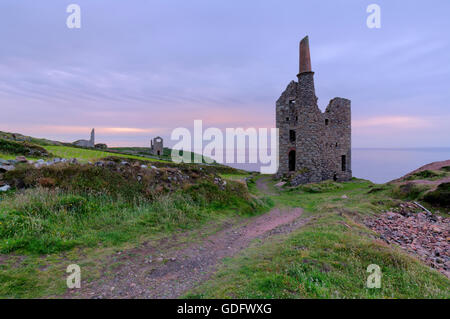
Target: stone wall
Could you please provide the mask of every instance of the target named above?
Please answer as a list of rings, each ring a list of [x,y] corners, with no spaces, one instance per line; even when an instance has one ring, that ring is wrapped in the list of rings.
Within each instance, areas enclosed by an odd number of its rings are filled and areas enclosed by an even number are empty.
[[[152,140],[151,141],[151,145],[150,150],[152,154],[158,156],[162,156],[163,154],[163,140],[160,136],[156,137]]]

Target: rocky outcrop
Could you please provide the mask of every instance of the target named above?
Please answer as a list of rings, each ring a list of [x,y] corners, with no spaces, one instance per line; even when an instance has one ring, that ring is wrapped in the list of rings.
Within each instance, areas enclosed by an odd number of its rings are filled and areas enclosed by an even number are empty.
[[[0,152],[2,153],[16,155],[35,157],[49,157],[50,155],[46,149],[37,145],[26,142],[9,140],[0,138]]]

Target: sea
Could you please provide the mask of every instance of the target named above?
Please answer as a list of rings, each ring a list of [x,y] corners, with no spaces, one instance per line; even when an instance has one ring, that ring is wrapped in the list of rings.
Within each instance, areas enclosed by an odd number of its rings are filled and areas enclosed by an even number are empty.
[[[354,177],[370,180],[375,183],[385,183],[402,176],[426,164],[437,161],[450,160],[450,147],[448,148],[352,148],[352,172]],[[226,164],[233,167],[250,171],[259,171],[260,164],[244,164]]]

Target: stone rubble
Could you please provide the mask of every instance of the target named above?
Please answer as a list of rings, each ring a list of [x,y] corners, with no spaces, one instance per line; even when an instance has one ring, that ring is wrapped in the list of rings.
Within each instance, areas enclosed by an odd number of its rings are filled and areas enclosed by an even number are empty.
[[[386,212],[377,218],[370,218],[365,221],[366,226],[381,235],[381,239],[390,244],[396,244],[408,252],[416,256],[430,266],[434,268],[450,278],[450,218],[446,218],[432,213],[417,209],[418,207],[412,203],[402,203],[400,207],[394,210]]]

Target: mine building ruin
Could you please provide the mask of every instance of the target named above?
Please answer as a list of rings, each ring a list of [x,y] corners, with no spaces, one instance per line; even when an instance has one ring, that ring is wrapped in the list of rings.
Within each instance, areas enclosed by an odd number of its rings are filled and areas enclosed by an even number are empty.
[[[307,36],[300,41],[300,64],[298,78],[298,82],[291,81],[276,103],[276,126],[279,130],[279,167],[277,176],[291,176],[291,184],[301,184],[326,180],[347,181],[352,178],[351,163],[351,100],[337,97],[330,101],[324,113],[319,110],[315,93],[314,82],[314,72],[312,71],[308,37]]]
[[[163,154],[163,139],[160,137],[158,136],[151,140],[151,144],[150,151],[153,155],[158,156],[162,156]]]

